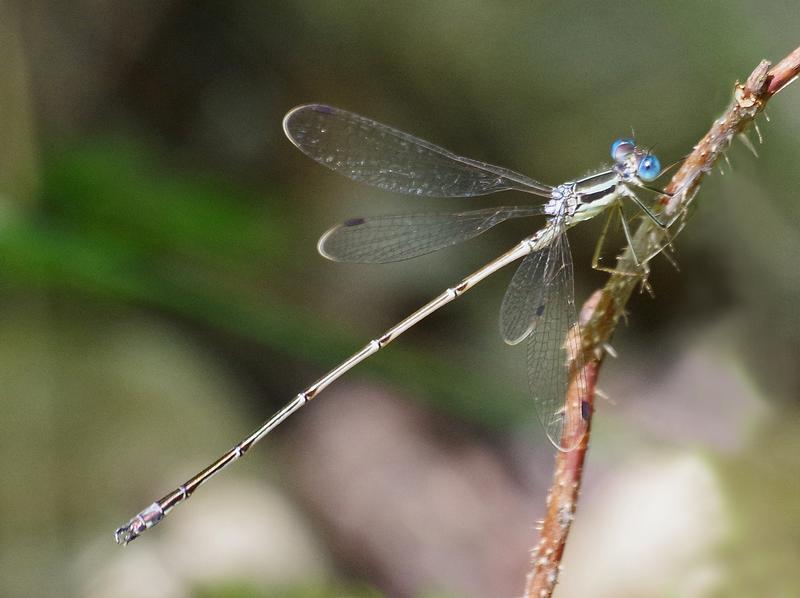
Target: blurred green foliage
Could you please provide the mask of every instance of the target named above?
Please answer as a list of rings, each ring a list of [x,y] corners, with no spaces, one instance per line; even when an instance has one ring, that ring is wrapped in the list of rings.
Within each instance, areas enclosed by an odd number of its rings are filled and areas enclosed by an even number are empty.
[[[800,521],[800,504],[797,499],[800,492],[800,479],[795,473],[800,470],[800,442],[797,435],[797,426],[800,415],[795,405],[785,419],[765,428],[755,441],[758,451],[717,459],[725,494],[728,498],[734,528],[732,541],[721,548],[721,556],[729,567],[719,595],[743,596],[752,595],[777,596],[787,595],[787,588],[800,588],[800,573],[794,565],[800,557],[800,547],[796,522]]]
[[[259,588],[243,584],[236,584],[232,583],[214,587],[199,588],[192,592],[193,598],[335,598],[378,598],[382,595],[375,590],[366,587],[340,586],[310,586],[304,585],[288,588]]]
[[[276,209],[277,202],[265,202],[246,191],[204,177],[160,171],[155,156],[148,156],[142,147],[103,142],[82,147],[73,146],[50,152],[42,164],[43,181],[41,215],[9,225],[0,238],[0,260],[7,283],[81,294],[90,299],[129,302],[160,309],[239,338],[254,340],[289,357],[308,360],[325,368],[366,342],[341,327],[298,309],[266,288],[253,284],[256,280],[290,275],[289,269],[301,267],[282,251],[289,229],[286,219]],[[484,397],[515,393],[511,387],[488,379],[430,353],[394,347],[392,358],[368,363],[367,367],[424,397],[436,396],[437,407],[490,427],[507,424],[521,415],[520,402],[484,401]],[[419,374],[409,378],[409,370]]]

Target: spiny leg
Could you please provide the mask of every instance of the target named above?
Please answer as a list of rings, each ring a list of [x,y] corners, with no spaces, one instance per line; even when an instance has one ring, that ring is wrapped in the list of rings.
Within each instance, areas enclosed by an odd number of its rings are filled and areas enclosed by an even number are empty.
[[[669,223],[666,229],[662,231],[666,241],[659,243],[657,242],[655,247],[648,255],[644,261],[648,262],[660,254],[678,271],[680,271],[679,266],[673,254],[674,248],[674,241],[677,237],[684,229],[687,221],[688,207],[681,210]],[[676,231],[672,232],[669,230],[679,220],[681,221]]]
[[[673,241],[677,235],[683,228],[682,224],[678,231],[673,235],[665,234],[666,240],[662,243],[656,242],[656,246],[648,255],[645,260],[645,262],[649,262],[657,256],[661,255],[674,267],[676,271],[680,272],[680,268],[673,254],[674,250]]]
[[[604,271],[604,267],[600,266],[601,252],[607,236],[613,213],[609,211],[602,230],[595,247],[592,259],[591,266],[594,269],[600,271]]]
[[[604,227],[594,251],[592,263],[592,268],[599,271],[626,276],[641,277],[646,280],[649,269],[647,267],[646,262],[641,262],[635,252],[631,234],[627,221],[623,212],[621,204],[617,202],[607,218]],[[605,240],[607,236],[611,221],[616,214],[620,219],[627,244],[631,251],[636,268],[636,271],[626,271],[615,268],[600,265],[600,257]]]
[[[686,208],[683,209],[668,222],[662,222],[654,212],[650,209],[629,189],[625,188],[622,193],[634,202],[643,211],[642,218],[646,217],[657,226],[659,230],[664,236],[666,240],[663,244],[656,242],[656,247],[647,256],[643,261],[644,265],[648,263],[656,256],[663,253],[664,257],[675,269],[679,271],[678,264],[670,252],[673,248],[673,241],[684,228],[686,220]],[[670,234],[669,230],[679,219],[682,220],[680,227],[674,234]],[[644,186],[645,189],[658,193],[658,191],[649,187]]]
[[[658,217],[647,205],[642,202],[636,194],[626,187],[622,187],[622,194],[632,200],[653,223],[659,228],[663,230],[667,229],[672,223],[663,223]],[[642,186],[642,188],[653,191],[650,187]]]

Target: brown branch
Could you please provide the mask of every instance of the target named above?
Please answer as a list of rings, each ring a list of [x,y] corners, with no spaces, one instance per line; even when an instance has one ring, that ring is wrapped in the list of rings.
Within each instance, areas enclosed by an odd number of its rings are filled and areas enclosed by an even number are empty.
[[[525,598],[543,598],[551,596],[558,579],[561,560],[577,504],[585,459],[588,446],[596,380],[604,357],[604,346],[613,334],[631,295],[639,284],[646,284],[647,271],[646,264],[639,276],[612,274],[604,288],[595,292],[582,307],[580,321],[583,353],[582,368],[573,368],[565,402],[567,421],[581,420],[583,428],[575,432],[584,436],[575,450],[557,454],[553,483],[548,494],[546,515],[541,527],[540,541],[532,552],[532,565],[526,581]],[[660,200],[662,217],[680,221],[678,231],[683,227],[691,203],[703,179],[729,147],[735,136],[742,133],[761,112],[770,98],[797,78],[800,71],[800,47],[770,69],[770,62],[762,61],[743,84],[736,82],[733,102],[694,148],[666,187]],[[618,259],[616,269],[620,272],[637,272],[635,256],[652,256],[674,237],[645,219],[633,236],[632,243]],[[583,388],[578,384],[580,369],[583,373]]]

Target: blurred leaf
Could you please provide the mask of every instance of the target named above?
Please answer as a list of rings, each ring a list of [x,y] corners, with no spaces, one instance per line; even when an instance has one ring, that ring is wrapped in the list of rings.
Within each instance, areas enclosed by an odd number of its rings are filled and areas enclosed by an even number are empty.
[[[260,255],[281,256],[275,249],[285,244],[287,227],[282,216],[266,209],[275,202],[267,202],[254,191],[247,191],[208,176],[172,172],[151,153],[130,143],[103,141],[83,146],[62,148],[48,156],[44,173],[44,194],[52,219],[85,235],[127,244],[154,257],[162,257],[164,252],[235,264],[240,268],[261,262],[255,258]]]
[[[800,530],[796,523],[800,518],[800,504],[797,499],[800,489],[800,479],[797,474],[800,469],[800,446],[797,435],[800,412],[795,408],[784,413],[761,431],[748,451],[726,459],[718,458],[720,475],[729,503],[734,530],[733,537],[720,553],[726,565],[726,574],[720,596],[794,596],[800,587],[800,572],[795,568],[800,556]]]
[[[272,588],[268,591],[257,589],[246,584],[236,584],[233,583],[214,587],[196,589],[191,595],[195,598],[311,598],[380,598],[382,594],[365,586],[320,585],[287,587],[288,588]]]

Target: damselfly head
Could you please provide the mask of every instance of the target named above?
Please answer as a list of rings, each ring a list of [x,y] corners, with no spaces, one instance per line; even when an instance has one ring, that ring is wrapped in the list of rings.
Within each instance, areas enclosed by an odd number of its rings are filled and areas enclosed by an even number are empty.
[[[615,141],[611,146],[611,155],[615,162],[615,169],[627,180],[635,177],[644,182],[649,182],[655,180],[661,172],[660,162],[656,156],[648,151],[637,146],[632,138],[622,138]]]
[[[649,182],[655,180],[659,175],[661,171],[661,167],[660,162],[656,156],[649,153],[639,160],[637,168],[637,175],[642,181]]]
[[[636,148],[634,140],[629,138],[620,138],[613,142],[611,146],[611,156],[614,161],[619,164],[623,162],[634,152]]]

